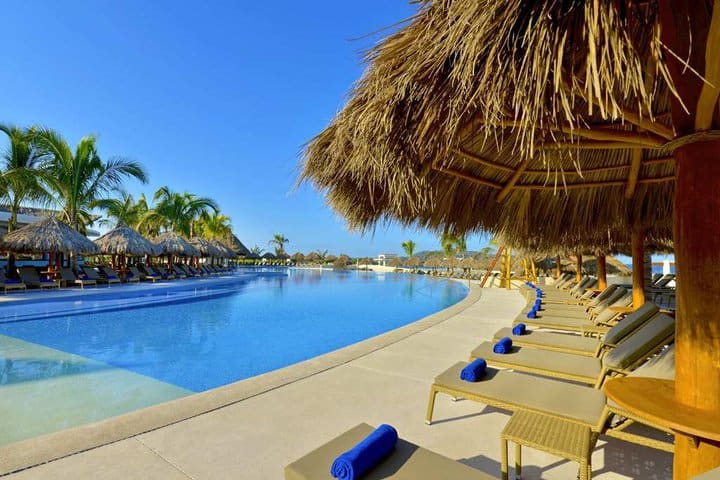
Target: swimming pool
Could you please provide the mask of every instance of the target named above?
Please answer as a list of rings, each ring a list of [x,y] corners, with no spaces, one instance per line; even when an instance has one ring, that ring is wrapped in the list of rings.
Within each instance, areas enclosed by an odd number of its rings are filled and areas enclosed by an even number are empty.
[[[263,272],[210,283],[177,282],[171,287],[156,286],[133,293],[123,288],[107,289],[82,298],[62,298],[0,307],[0,412],[5,407],[26,412],[15,417],[25,420],[0,427],[0,444],[112,416],[152,404],[211,389],[296,363],[403,326],[460,301],[468,292],[461,283],[422,276],[290,269],[277,272]]]

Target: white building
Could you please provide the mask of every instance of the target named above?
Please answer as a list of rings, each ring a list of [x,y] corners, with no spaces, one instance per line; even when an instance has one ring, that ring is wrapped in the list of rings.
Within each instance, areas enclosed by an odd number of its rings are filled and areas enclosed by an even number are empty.
[[[395,254],[387,253],[382,253],[378,255],[378,256],[375,260],[377,264],[383,266],[387,266],[387,262],[391,261],[390,260],[399,257]]]

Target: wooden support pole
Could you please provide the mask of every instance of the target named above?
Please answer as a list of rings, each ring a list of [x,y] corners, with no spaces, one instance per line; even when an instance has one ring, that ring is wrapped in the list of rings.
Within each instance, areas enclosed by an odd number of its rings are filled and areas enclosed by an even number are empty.
[[[602,252],[597,252],[596,256],[597,266],[598,289],[603,290],[607,288],[606,262],[606,255]]]
[[[538,280],[536,266],[533,258],[529,258],[528,260],[530,263],[532,277],[532,281],[535,282]]]
[[[645,303],[645,293],[644,289],[645,285],[644,260],[644,230],[639,227],[634,227],[631,234],[632,250],[632,289],[633,309],[637,309]]]
[[[556,280],[560,278],[561,276],[561,259],[560,255],[557,255],[556,257],[556,261],[555,278]]]
[[[676,150],[676,183],[674,212],[675,218],[674,241],[677,282],[676,299],[677,303],[676,322],[676,377],[675,390],[676,400],[684,404],[704,410],[720,412],[720,322],[718,312],[720,301],[720,196],[718,189],[720,182],[720,141],[691,144]],[[675,445],[674,478],[685,479],[720,466],[720,443],[703,441],[696,447],[688,437],[676,434]]]
[[[675,149],[674,243],[677,281],[676,300],[675,370],[675,398],[679,403],[718,415],[720,411],[720,326],[717,311],[720,298],[720,218],[717,213],[720,206],[718,187],[720,183],[720,140],[684,144]],[[658,0],[662,41],[668,52],[675,52],[677,56],[667,55],[666,65],[679,94],[671,97],[673,126],[681,137],[697,131],[720,128],[720,118],[717,113],[717,81],[720,77],[720,51],[717,47],[720,36],[720,0]],[[675,436],[674,475],[675,480],[685,480],[720,466],[720,442],[701,440],[697,444],[689,437],[679,434]]]
[[[628,178],[626,188],[625,194],[625,198],[631,199],[634,195],[638,182],[640,171],[642,165],[642,161],[643,153],[642,149],[636,148],[632,150],[632,156],[631,167]]]
[[[582,278],[582,268],[583,260],[581,252],[577,252],[576,255],[576,282],[580,282]]]

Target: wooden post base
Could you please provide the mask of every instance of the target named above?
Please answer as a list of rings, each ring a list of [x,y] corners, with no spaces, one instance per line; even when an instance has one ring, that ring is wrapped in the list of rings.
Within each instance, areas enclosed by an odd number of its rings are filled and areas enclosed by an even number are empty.
[[[676,381],[675,396],[679,402],[708,411],[720,412],[720,214],[720,196],[718,189],[720,182],[720,141],[689,144],[675,150],[676,168],[675,218],[674,239],[677,281],[676,348]],[[677,435],[674,464],[674,479],[687,479],[720,466],[720,444],[702,442],[696,447],[688,437]]]

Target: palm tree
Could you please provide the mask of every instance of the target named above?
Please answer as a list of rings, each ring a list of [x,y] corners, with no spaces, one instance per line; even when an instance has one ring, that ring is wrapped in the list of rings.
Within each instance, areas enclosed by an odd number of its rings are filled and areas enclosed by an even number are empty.
[[[202,197],[186,192],[181,193],[170,190],[166,185],[157,190],[154,196],[155,206],[144,217],[140,222],[141,227],[147,223],[158,225],[162,228],[174,231],[190,237],[195,237],[195,226],[202,215],[211,212],[217,213],[220,209],[217,203],[209,197]]]
[[[47,184],[54,193],[61,208],[61,218],[78,231],[84,232],[87,226],[92,223],[91,210],[94,204],[106,194],[121,191],[123,179],[134,178],[147,184],[147,175],[143,166],[138,162],[120,157],[115,157],[103,162],[96,150],[96,136],[87,136],[81,139],[74,152],[64,138],[58,133],[49,129],[41,129],[36,136],[36,143],[41,151],[50,157],[47,166],[49,174],[46,179]]]
[[[92,206],[99,209],[104,210],[106,218],[99,221],[100,225],[105,226],[124,226],[136,228],[141,220],[148,210],[147,202],[145,201],[145,197],[141,195],[140,199],[136,202],[132,195],[122,192],[120,198],[101,199],[94,202]]]
[[[274,234],[272,239],[269,241],[269,245],[275,245],[275,253],[278,257],[285,254],[284,245],[290,241],[282,234]]]
[[[412,257],[415,251],[416,245],[415,241],[410,240],[404,241],[401,245],[405,252],[408,258]]]
[[[257,245],[253,246],[255,247],[250,248],[250,253],[258,257],[262,255],[265,251],[264,249]]]
[[[10,214],[7,231],[11,232],[17,228],[17,214],[23,203],[27,201],[39,201],[48,199],[49,195],[43,185],[43,179],[47,177],[44,165],[45,156],[35,145],[35,138],[36,132],[34,128],[22,129],[8,124],[0,124],[0,131],[6,134],[10,142],[8,147],[1,157],[2,165],[2,177],[0,177],[0,187],[9,204]]]
[[[232,227],[230,223],[230,217],[227,216],[218,212],[210,213],[205,212],[201,216],[197,224],[197,229],[202,237],[211,240],[228,240],[232,233]]]

